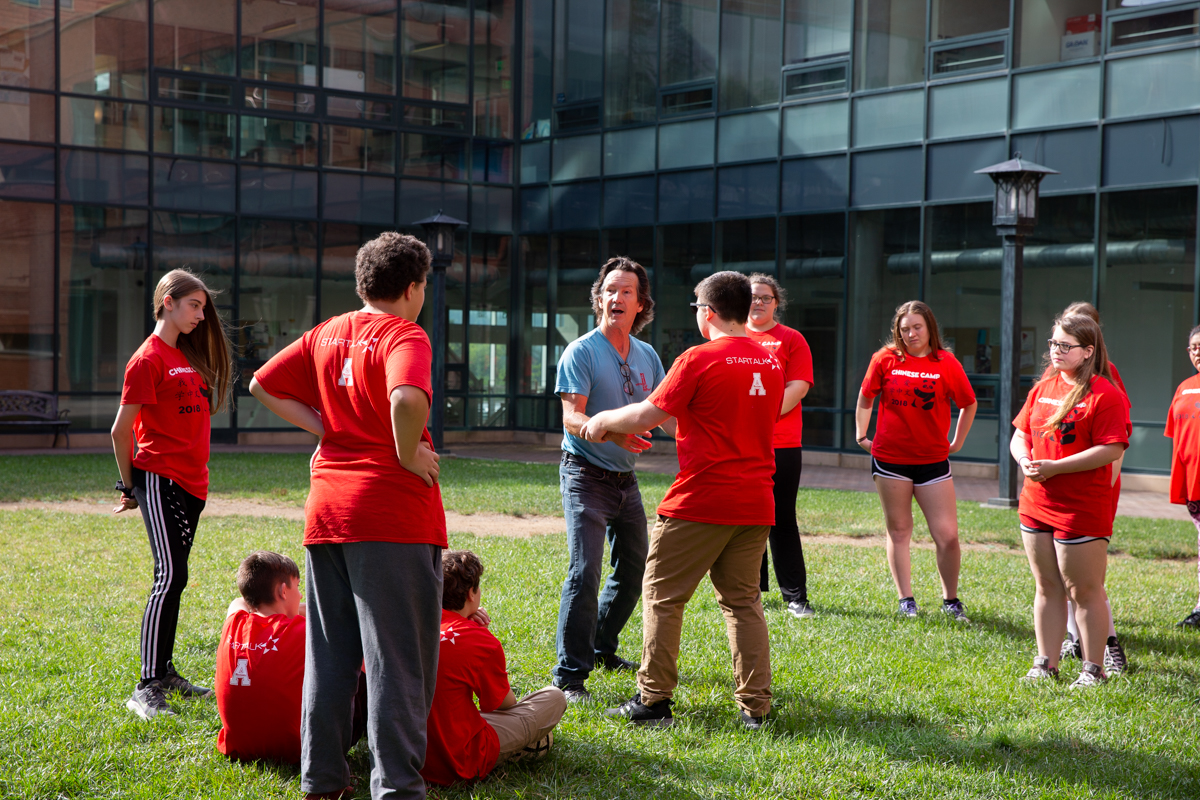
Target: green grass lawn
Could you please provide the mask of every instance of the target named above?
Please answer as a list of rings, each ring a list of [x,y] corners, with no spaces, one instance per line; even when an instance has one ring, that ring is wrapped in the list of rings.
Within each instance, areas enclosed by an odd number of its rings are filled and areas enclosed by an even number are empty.
[[[721,616],[707,582],[698,590],[685,619],[674,729],[647,731],[608,721],[601,711],[633,694],[632,676],[599,674],[589,682],[601,705],[570,708],[557,733],[555,751],[542,763],[511,765],[476,786],[432,792],[443,798],[1200,798],[1198,723],[1200,636],[1172,626],[1194,601],[1195,565],[1185,561],[1121,558],[1111,560],[1109,589],[1133,670],[1098,689],[1073,694],[1064,684],[1027,688],[1015,682],[1032,660],[1031,581],[1023,555],[1003,550],[964,552],[962,593],[975,624],[963,628],[940,618],[932,552],[914,552],[915,593],[926,612],[916,620],[898,620],[882,548],[810,543],[806,548],[815,620],[792,620],[774,592],[768,599],[776,709],[773,727],[753,735],[737,725],[728,650]],[[231,764],[214,750],[219,719],[213,702],[179,702],[180,716],[144,724],[123,707],[137,674],[138,629],[152,566],[139,519],[23,511],[0,514],[0,798],[298,798],[297,771],[281,764]],[[487,567],[482,588],[518,694],[547,685],[554,658],[554,623],[567,556],[563,535],[520,540],[451,534],[451,546],[476,550]],[[235,592],[233,577],[238,561],[252,548],[271,548],[302,559],[299,522],[233,517],[203,520],[192,555],[176,653],[179,669],[194,680],[210,680],[223,612]],[[638,612],[622,636],[622,653],[636,657],[642,632]],[[351,754],[355,773],[367,776],[367,758],[361,746]]]

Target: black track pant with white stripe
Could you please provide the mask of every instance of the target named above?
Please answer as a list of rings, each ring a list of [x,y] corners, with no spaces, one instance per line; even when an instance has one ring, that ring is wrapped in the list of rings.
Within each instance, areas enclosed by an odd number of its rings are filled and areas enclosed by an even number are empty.
[[[181,596],[188,579],[187,562],[194,539],[197,523],[206,502],[184,491],[174,480],[134,468],[133,472],[134,496],[141,510],[148,535],[154,562],[154,581],[142,621],[140,658],[142,682],[162,678],[167,674],[175,641]]]

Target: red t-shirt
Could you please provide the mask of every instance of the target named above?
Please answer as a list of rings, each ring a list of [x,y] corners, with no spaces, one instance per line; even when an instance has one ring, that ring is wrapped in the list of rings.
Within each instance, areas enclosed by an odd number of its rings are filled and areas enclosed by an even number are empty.
[[[949,433],[951,418],[951,400],[960,410],[976,401],[975,394],[959,361],[948,351],[940,351],[940,358],[906,356],[902,359],[897,351],[884,347],[872,357],[861,387],[862,396],[868,399],[881,395],[871,454],[881,462],[907,465],[938,463],[949,457]]]
[[[1091,390],[1066,417],[1058,430],[1046,430],[1046,423],[1056,412],[1073,387],[1056,374],[1040,381],[1032,388],[1022,409],[1013,423],[1014,427],[1023,432],[1031,443],[1031,457],[1036,460],[1065,458],[1099,445],[1120,444],[1127,447],[1129,418],[1126,399],[1114,385],[1102,377],[1093,378]],[[1097,469],[1057,475],[1041,483],[1025,479],[1019,502],[1019,513],[1054,527],[1055,531],[1070,536],[1110,536],[1112,531],[1112,464]]]
[[[1112,378],[1112,382],[1125,398],[1127,412],[1131,409],[1131,405],[1128,399],[1128,393],[1122,380],[1119,372],[1115,364],[1110,361],[1109,365]],[[1119,472],[1113,484],[1112,507],[1112,514],[1114,521],[1118,509],[1121,490],[1121,478]],[[1127,432],[1128,437],[1132,435],[1132,424],[1130,423]]]
[[[1109,366],[1112,377],[1112,382],[1125,396],[1129,395],[1122,380],[1119,372],[1115,364],[1110,361]]]
[[[747,327],[746,332],[751,339],[774,354],[780,362],[784,372],[785,384],[799,379],[813,385],[813,361],[810,348],[805,338],[800,332],[781,324],[777,324],[766,332],[756,332]],[[773,443],[775,448],[790,448],[802,446],[802,403],[798,403],[792,410],[778,419],[774,432]]]
[[[264,617],[242,610],[230,615],[224,624],[216,657],[215,693],[222,726],[218,736],[217,750],[231,758],[244,760],[271,759],[299,763],[301,752],[300,732],[302,687],[304,675],[306,619],[301,615],[290,618],[283,614]]]
[[[510,691],[503,648],[487,628],[452,611],[443,610],[435,694],[427,724],[427,752],[421,774],[427,781],[442,785],[484,777],[495,767],[499,754],[499,742],[496,732],[481,716],[480,711],[494,712]],[[475,706],[474,697],[478,697],[479,707]]]
[[[773,475],[775,470],[773,435],[782,401],[784,383],[783,370],[775,357],[747,338],[726,336],[688,349],[677,358],[666,377],[647,400],[678,420],[676,439],[680,471],[657,509],[660,516],[721,525],[774,525]]]
[[[1200,373],[1185,380],[1178,386],[1171,403],[1164,434],[1173,439],[1173,451],[1170,482],[1170,502],[1180,504],[1200,500]]]
[[[210,409],[207,386],[199,373],[193,369],[181,351],[168,345],[156,335],[151,335],[135,352],[126,366],[121,403],[142,406],[135,420],[133,434],[137,446],[133,461],[135,467],[173,480],[190,494],[206,500],[209,480],[208,467],[210,448]]]
[[[397,457],[391,419],[390,393],[399,386],[416,386],[431,396],[431,347],[426,333],[416,324],[394,315],[352,312],[325,321],[280,352],[254,374],[261,386],[274,397],[293,399],[313,407],[321,415],[325,434],[311,462],[311,489],[306,505],[305,544],[379,541],[447,546],[445,518],[439,486],[428,487],[419,476],[403,468]],[[432,439],[423,429],[421,439],[432,449]]]

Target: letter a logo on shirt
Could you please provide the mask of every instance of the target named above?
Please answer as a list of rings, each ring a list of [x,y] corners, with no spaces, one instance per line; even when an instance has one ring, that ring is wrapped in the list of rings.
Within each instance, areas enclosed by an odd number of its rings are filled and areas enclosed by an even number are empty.
[[[230,681],[230,686],[236,686],[240,684],[243,686],[251,686],[251,681],[248,670],[248,659],[244,658],[238,658],[236,667],[231,676]]]
[[[338,381],[338,386],[353,386],[352,363],[352,358],[345,358],[341,375]]]
[[[755,372],[753,375],[753,382],[749,392],[750,395],[760,395],[765,396],[766,394],[765,388],[762,382],[761,373]]]

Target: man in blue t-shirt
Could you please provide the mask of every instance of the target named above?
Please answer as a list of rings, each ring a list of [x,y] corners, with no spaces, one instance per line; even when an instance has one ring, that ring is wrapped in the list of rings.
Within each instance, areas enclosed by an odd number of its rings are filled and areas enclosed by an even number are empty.
[[[650,345],[632,337],[654,318],[646,269],[627,257],[610,258],[593,285],[590,295],[599,326],[568,345],[558,363],[556,389],[562,400],[564,432],[560,482],[571,559],[562,592],[556,642],[558,661],[553,670],[553,681],[572,703],[591,699],[583,683],[596,665],[611,670],[636,670],[639,665],[617,656],[618,639],[640,596],[648,548],[647,522],[634,469],[638,454],[650,447],[648,434],[610,434],[601,442],[587,442],[578,434],[594,413],[644,401],[665,377],[661,361]],[[605,538],[610,543],[612,571],[599,595]],[[673,436],[675,422],[672,418],[662,427]]]

